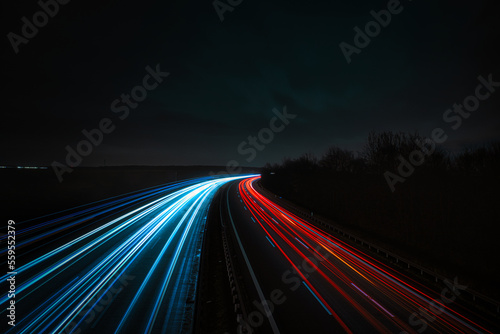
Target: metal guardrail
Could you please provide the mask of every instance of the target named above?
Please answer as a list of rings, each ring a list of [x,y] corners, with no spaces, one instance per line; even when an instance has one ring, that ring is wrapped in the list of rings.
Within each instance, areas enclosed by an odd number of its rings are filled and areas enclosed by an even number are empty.
[[[362,246],[367,246],[369,250],[375,250],[378,254],[382,253],[390,260],[395,260],[396,263],[402,263],[407,265],[408,269],[414,268],[420,271],[420,275],[427,275],[434,278],[435,282],[449,282],[454,281],[434,271],[413,262],[385,249],[371,242],[365,240],[357,236],[351,232],[347,232],[330,221],[321,217],[319,218],[310,214],[310,212],[276,195],[263,187],[260,182],[256,182],[257,185],[262,193],[267,195],[267,197],[272,198],[281,205],[298,215],[326,229],[351,240]],[[468,288],[460,293],[461,296],[465,295],[469,296],[469,301],[475,304],[485,307],[491,311],[500,314],[500,302],[471,289]]]
[[[226,266],[227,273],[230,285],[231,293],[233,299],[234,311],[236,315],[236,321],[240,326],[244,320],[248,316],[244,306],[242,302],[241,293],[238,283],[236,279],[236,274],[233,262],[231,256],[230,248],[228,240],[228,235],[227,226],[224,222],[222,215],[222,210],[220,210],[220,221],[222,229],[222,237],[224,254]],[[246,333],[248,332],[246,327],[242,325],[242,333]]]

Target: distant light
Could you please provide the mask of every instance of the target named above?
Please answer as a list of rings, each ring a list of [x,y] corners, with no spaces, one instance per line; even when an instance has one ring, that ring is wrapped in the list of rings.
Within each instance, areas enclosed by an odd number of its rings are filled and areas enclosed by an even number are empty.
[[[14,167],[4,166],[0,166],[0,168],[9,168],[26,169],[48,169],[48,167],[29,166],[18,166]]]

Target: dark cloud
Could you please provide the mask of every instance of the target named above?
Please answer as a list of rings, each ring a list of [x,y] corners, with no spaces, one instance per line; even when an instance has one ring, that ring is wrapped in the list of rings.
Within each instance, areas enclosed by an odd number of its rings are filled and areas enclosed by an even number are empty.
[[[103,143],[84,159],[83,165],[118,164],[223,164],[232,159],[251,165],[259,165],[309,151],[319,154],[331,144],[359,150],[364,139],[370,130],[417,130],[426,136],[434,127],[443,125],[442,116],[445,110],[474,92],[478,75],[492,74],[500,81],[499,53],[496,49],[500,30],[496,21],[497,6],[494,1],[459,2],[447,1],[436,3],[417,1],[401,1],[404,8],[360,54],[354,54],[348,65],[339,47],[339,42],[353,43],[355,25],[362,28],[372,18],[369,11],[386,9],[387,1],[245,1],[231,12],[226,12],[224,22],[220,21],[210,1],[184,2],[147,1],[143,2],[111,1],[95,4],[72,2],[61,7],[58,14],[15,54],[6,37],[3,63],[4,93],[1,152],[1,164],[46,164],[64,159],[66,145],[74,145],[82,139],[81,130],[96,127],[102,118],[109,117],[116,123],[116,130],[104,138]],[[453,132],[447,145],[453,149],[498,139],[500,96],[494,94],[458,130]],[[147,66],[158,65],[172,74],[121,122],[110,108],[111,102],[142,82]],[[297,118],[249,163],[236,151],[239,144],[269,124],[274,108],[281,110],[285,105]],[[10,32],[20,33],[22,16],[31,17],[39,8],[36,2],[27,3],[4,3],[4,35]]]

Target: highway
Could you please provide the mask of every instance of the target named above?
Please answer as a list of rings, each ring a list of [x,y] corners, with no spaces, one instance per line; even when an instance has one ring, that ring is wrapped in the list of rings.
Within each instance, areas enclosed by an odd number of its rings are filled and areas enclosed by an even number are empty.
[[[470,314],[453,301],[464,287],[458,280],[447,282],[440,294],[425,287],[366,254],[335,238],[276,204],[258,192],[254,186],[256,177],[233,183],[226,188],[221,211],[226,225],[233,235],[233,242],[239,265],[244,270],[244,315],[236,333],[455,333],[493,333],[490,329],[463,314]]]
[[[457,281],[448,282],[440,293],[424,286],[365,253],[332,236],[274,203],[256,190],[257,175],[243,175],[231,177],[191,179],[155,187],[115,197],[15,224],[15,265],[1,277],[0,316],[5,320],[11,312],[6,308],[15,300],[15,327],[6,328],[5,333],[188,333],[193,331],[195,301],[204,229],[208,210],[216,193],[221,190],[221,199],[218,203],[221,221],[238,273],[237,278],[243,316],[232,333],[493,333],[490,324],[453,301],[464,287]],[[7,268],[7,246],[0,249],[3,267]],[[8,279],[15,275],[15,299],[7,293],[12,287]],[[0,240],[5,245],[7,236],[1,235]]]
[[[220,187],[226,183],[249,176],[237,176],[214,179],[210,177],[182,181],[124,195],[25,222],[15,222],[15,264],[9,268],[12,273],[1,276],[1,307],[2,329],[7,321],[8,305],[15,300],[15,327],[7,328],[3,333],[179,333],[190,332],[192,328],[200,253],[207,210],[213,197]],[[15,275],[14,299],[6,293],[10,284],[7,279]],[[3,269],[7,267],[6,247],[1,247]],[[0,240],[5,244],[6,234]]]

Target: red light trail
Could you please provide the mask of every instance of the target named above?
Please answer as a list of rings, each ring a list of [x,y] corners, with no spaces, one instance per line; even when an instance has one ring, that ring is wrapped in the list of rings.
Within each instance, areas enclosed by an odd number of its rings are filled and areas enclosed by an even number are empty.
[[[300,277],[307,288],[328,313],[332,315],[347,333],[352,333],[348,323],[342,316],[343,310],[336,306],[336,300],[331,296],[340,296],[376,330],[382,333],[394,332],[394,328],[398,328],[401,332],[415,333],[430,329],[437,332],[462,333],[492,333],[454,309],[434,292],[359,250],[336,238],[266,198],[255,189],[253,184],[259,177],[242,180],[239,184],[239,192],[245,207],[251,215],[252,221],[260,226],[265,233],[267,239],[281,254]],[[309,276],[311,272],[317,273],[313,278]]]

